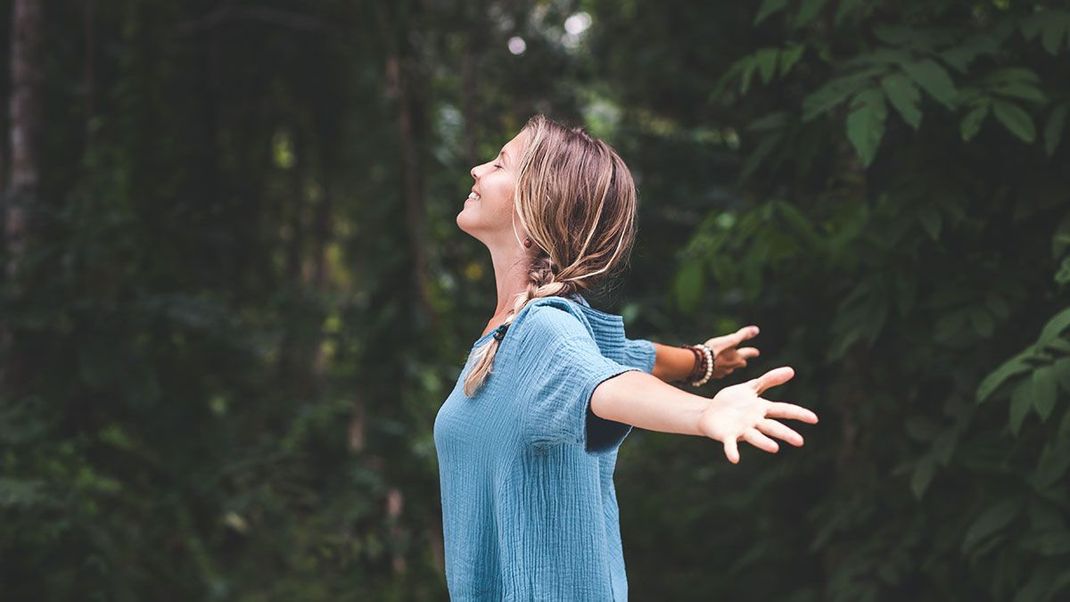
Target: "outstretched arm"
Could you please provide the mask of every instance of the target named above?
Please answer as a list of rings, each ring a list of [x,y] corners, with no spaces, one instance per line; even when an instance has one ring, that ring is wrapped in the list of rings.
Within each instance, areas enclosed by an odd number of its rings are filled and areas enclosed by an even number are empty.
[[[795,375],[791,367],[781,367],[744,383],[724,388],[711,399],[688,393],[665,383],[654,375],[632,370],[602,381],[593,391],[590,403],[591,411],[598,417],[653,431],[708,437],[722,442],[726,456],[732,464],[740,462],[737,441],[741,439],[771,453],[776,453],[780,446],[769,437],[775,437],[801,447],[804,441],[801,435],[773,418],[786,418],[816,424],[818,419],[815,413],[801,406],[763,399],[760,395],[770,387],[785,383]]]
[[[752,347],[738,347],[745,341],[757,335],[759,331],[757,326],[752,325],[740,329],[734,333],[709,339],[704,343],[712,349],[716,357],[713,378],[719,379],[731,373],[737,368],[746,367],[748,360],[760,355],[759,349]],[[683,347],[652,342],[655,354],[654,366],[651,374],[660,379],[669,383],[683,380],[689,376],[695,364],[694,353]],[[628,340],[633,346],[637,341]]]
[[[689,350],[682,347],[662,344],[654,342],[656,357],[653,370],[651,374],[663,381],[668,382],[683,380],[690,374],[695,364],[694,354]]]

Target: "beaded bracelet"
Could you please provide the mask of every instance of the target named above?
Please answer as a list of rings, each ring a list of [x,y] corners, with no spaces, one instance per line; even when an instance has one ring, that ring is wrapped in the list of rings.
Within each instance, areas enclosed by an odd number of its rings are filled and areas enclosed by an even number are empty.
[[[715,362],[715,356],[710,348],[704,344],[700,344],[695,347],[700,347],[705,356],[705,375],[699,380],[690,382],[691,385],[695,387],[699,387],[707,383],[712,376]]]
[[[695,362],[690,374],[683,380],[693,386],[698,387],[703,385],[711,379],[715,362],[715,355],[709,347],[704,344],[698,345],[680,345],[681,348],[689,349],[695,355]]]

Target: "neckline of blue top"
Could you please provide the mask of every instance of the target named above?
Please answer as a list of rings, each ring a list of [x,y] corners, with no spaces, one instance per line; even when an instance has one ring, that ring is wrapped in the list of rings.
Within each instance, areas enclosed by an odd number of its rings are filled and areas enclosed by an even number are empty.
[[[612,323],[615,325],[623,325],[623,320],[622,316],[601,311],[591,307],[588,301],[579,293],[575,293],[569,297],[557,297],[578,303],[583,309],[587,316],[603,321]],[[472,345],[473,349],[479,346],[486,341],[493,337],[497,329],[494,329],[478,338]]]

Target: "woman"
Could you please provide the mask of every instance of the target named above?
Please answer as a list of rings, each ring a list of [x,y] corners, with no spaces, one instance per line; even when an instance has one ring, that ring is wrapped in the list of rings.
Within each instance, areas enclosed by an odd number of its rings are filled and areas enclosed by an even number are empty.
[[[804,438],[775,418],[818,422],[815,413],[796,405],[762,400],[764,390],[792,379],[793,369],[782,366],[746,383],[724,388],[710,400],[662,382],[686,379],[698,385],[743,365],[759,351],[736,346],[758,333],[755,326],[692,348],[674,347],[625,338],[622,317],[592,309],[582,295],[626,263],[636,232],[636,190],[628,168],[612,148],[578,128],[570,129],[536,114],[493,161],[473,168],[474,187],[456,221],[460,228],[489,247],[495,272],[498,302],[496,312],[474,345],[457,384],[435,418],[434,435],[439,461],[448,590],[453,600],[626,600],[627,586],[612,476],[618,448],[633,426],[654,431],[702,436],[721,441],[729,462],[739,463],[738,439],[774,454],[779,449],[772,436],[801,447]]]

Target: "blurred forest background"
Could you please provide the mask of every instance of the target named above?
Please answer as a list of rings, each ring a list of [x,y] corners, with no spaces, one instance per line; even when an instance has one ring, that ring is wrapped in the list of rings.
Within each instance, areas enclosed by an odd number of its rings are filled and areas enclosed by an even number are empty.
[[[0,305],[0,600],[290,601],[446,599],[433,419],[496,302],[489,254],[453,222],[471,185],[470,167],[491,158],[535,111],[586,128],[612,143],[632,167],[640,188],[639,239],[627,275],[591,302],[625,316],[629,336],[671,344],[693,343],[755,322],[763,355],[730,383],[787,363],[799,374],[773,397],[813,407],[823,421],[805,430],[807,446],[772,455],[744,446],[741,465],[729,465],[716,442],[636,430],[621,448],[616,476],[631,597],[635,600],[1032,601],[1070,599],[1070,132],[1070,6],[1054,0],[468,1],[11,0],[0,4],[0,170],[5,240]]]

